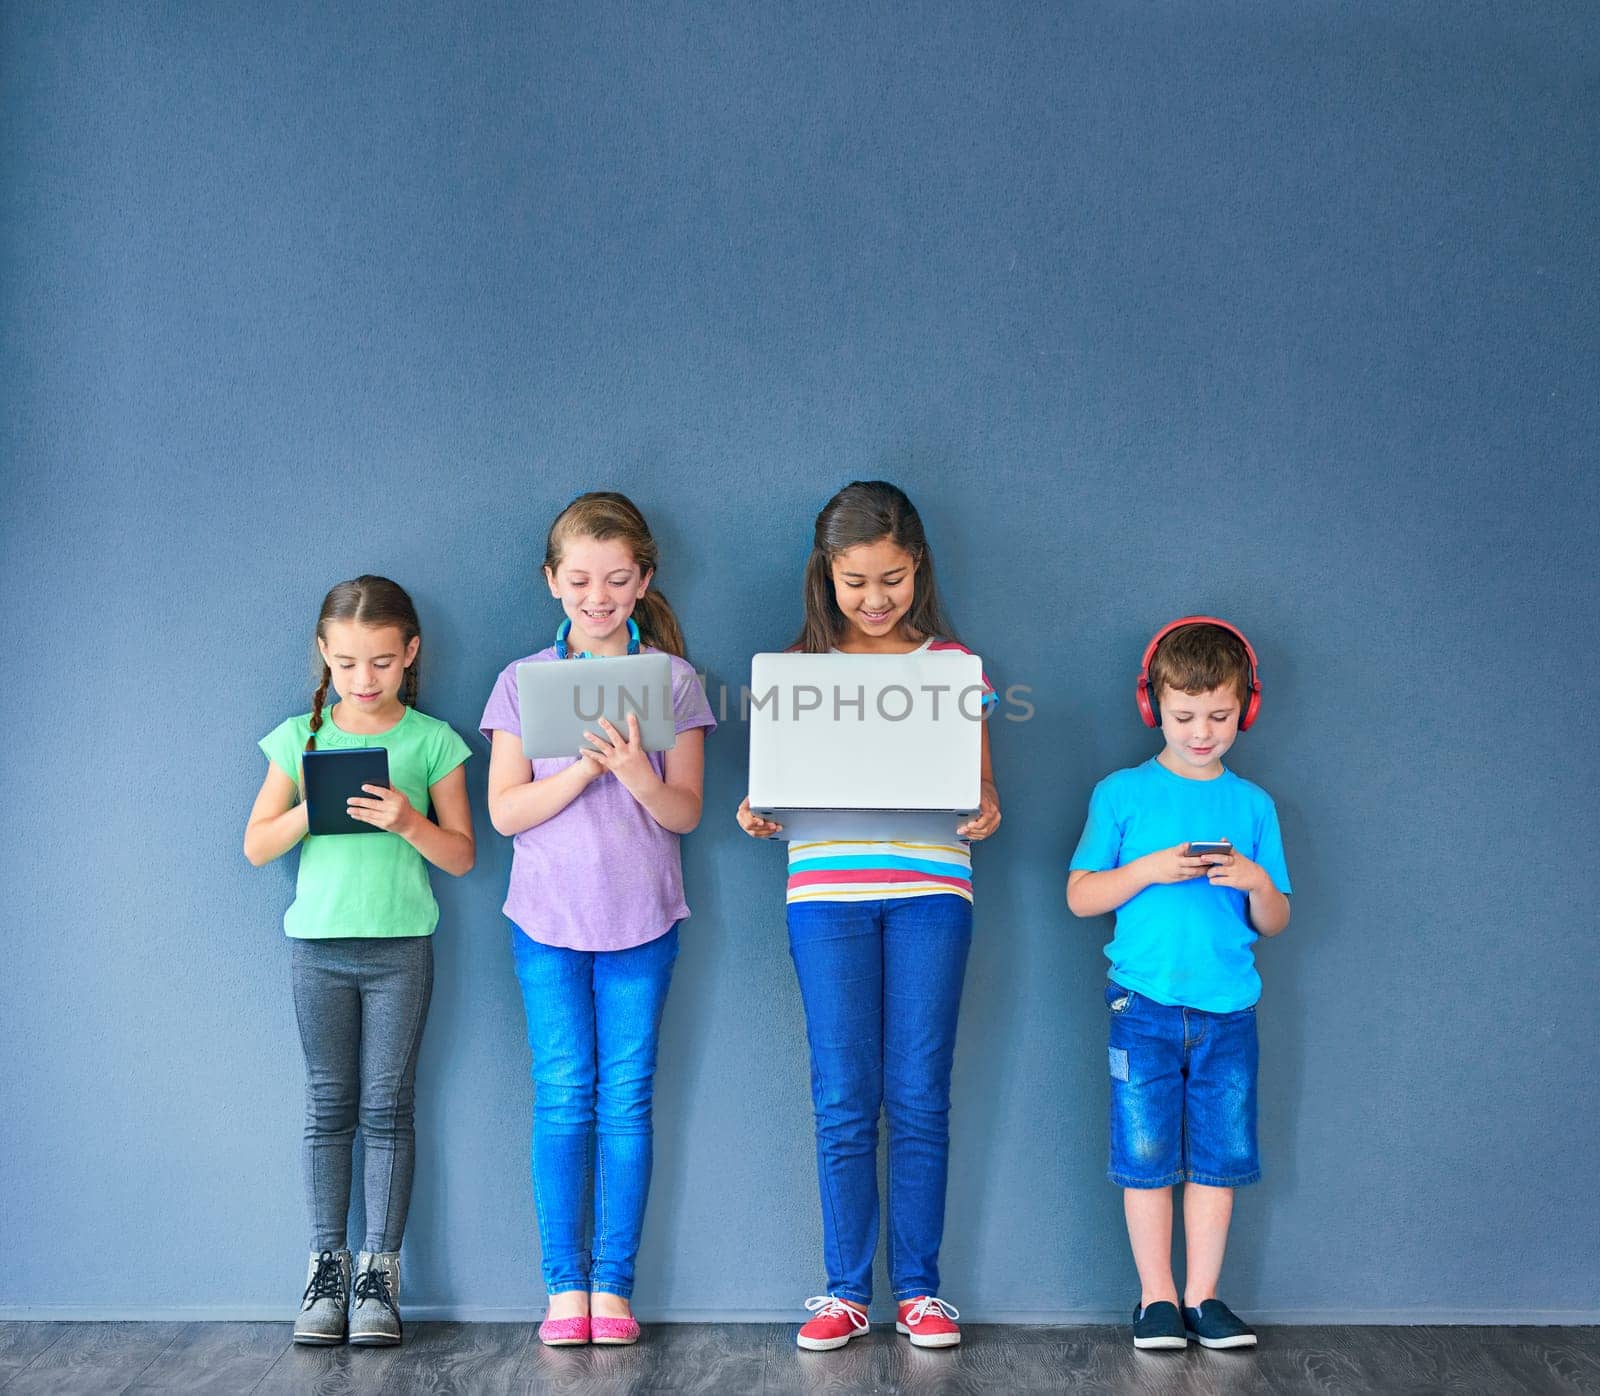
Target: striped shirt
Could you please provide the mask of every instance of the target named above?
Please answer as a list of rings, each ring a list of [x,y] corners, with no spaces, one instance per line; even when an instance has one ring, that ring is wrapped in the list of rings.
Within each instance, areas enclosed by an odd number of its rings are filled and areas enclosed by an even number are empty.
[[[954,894],[972,902],[972,879],[969,846],[964,842],[929,843],[828,840],[790,843],[786,902],[855,901],[946,894]],[[953,641],[927,641],[922,650],[972,652]],[[985,674],[983,707],[986,715],[998,699]]]

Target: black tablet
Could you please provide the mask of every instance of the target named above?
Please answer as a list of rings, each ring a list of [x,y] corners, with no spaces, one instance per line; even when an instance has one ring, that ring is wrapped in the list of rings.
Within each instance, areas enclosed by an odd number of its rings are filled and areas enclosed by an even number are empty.
[[[348,834],[371,834],[385,832],[375,826],[350,818],[346,802],[352,797],[371,798],[361,787],[366,784],[390,787],[387,749],[382,747],[312,750],[302,755],[309,831],[313,835]]]

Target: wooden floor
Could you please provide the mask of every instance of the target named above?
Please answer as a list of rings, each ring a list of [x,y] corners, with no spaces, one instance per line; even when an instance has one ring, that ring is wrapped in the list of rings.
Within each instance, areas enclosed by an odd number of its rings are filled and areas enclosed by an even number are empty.
[[[839,1352],[819,1354],[798,1351],[789,1324],[656,1325],[635,1348],[545,1349],[529,1324],[415,1323],[401,1349],[296,1348],[286,1323],[0,1323],[0,1393],[46,1392],[399,1393],[563,1393],[567,1396],[606,1396],[610,1393],[994,1392],[1272,1393],[1600,1393],[1600,1328],[1466,1327],[1266,1327],[1256,1352],[1135,1353],[1126,1329],[1104,1326],[1064,1327],[966,1326],[964,1346],[952,1351],[919,1352],[885,1326]]]

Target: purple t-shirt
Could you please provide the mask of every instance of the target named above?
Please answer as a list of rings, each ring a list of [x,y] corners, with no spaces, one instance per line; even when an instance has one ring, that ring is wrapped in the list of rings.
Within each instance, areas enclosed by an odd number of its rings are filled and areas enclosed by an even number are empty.
[[[526,934],[539,943],[584,951],[621,950],[652,941],[690,914],[683,897],[679,836],[661,827],[614,775],[607,772],[587,786],[573,802],[552,818],[516,835],[505,914]],[[553,647],[509,664],[499,675],[482,717],[479,729],[492,744],[495,729],[521,738],[517,665],[526,662],[559,662]],[[717,727],[698,676],[687,660],[670,655],[676,732]],[[535,780],[558,774],[581,758],[532,759]],[[647,756],[659,777],[664,775],[664,752]]]

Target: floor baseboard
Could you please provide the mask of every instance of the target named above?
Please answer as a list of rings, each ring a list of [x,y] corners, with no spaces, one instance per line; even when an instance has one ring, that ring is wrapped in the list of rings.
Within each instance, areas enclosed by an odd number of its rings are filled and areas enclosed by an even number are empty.
[[[1492,1326],[1600,1326],[1600,1310],[1422,1308],[1374,1310],[1250,1308],[1247,1313],[1251,1323],[1310,1326],[1408,1326],[1431,1325]],[[282,1305],[145,1306],[0,1304],[0,1321],[111,1322],[288,1322],[290,1316]],[[1127,1322],[1126,1309],[1028,1310],[963,1306],[963,1322],[1033,1326],[1075,1326]],[[493,1307],[470,1305],[407,1303],[404,1312],[409,1320],[475,1323],[535,1323],[543,1317],[543,1308]],[[772,1310],[660,1309],[641,1308],[637,1314],[644,1323],[799,1323],[798,1307]]]

